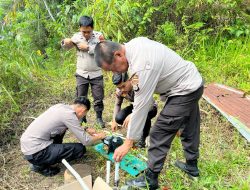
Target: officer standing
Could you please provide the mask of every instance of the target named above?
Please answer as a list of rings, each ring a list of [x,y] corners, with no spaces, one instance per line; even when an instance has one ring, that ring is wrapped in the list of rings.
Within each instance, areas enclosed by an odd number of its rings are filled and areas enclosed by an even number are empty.
[[[153,100],[153,93],[161,94],[161,99],[166,101],[165,105],[150,132],[150,146],[148,150],[148,168],[144,175],[126,182],[130,186],[145,187],[149,184],[150,189],[158,189],[158,176],[163,167],[166,156],[170,148],[172,142],[178,130],[182,129],[181,139],[184,151],[186,162],[177,161],[175,165],[191,176],[195,177],[199,176],[199,172],[197,162],[199,155],[200,129],[200,115],[198,102],[202,95],[203,91],[203,80],[195,65],[191,62],[185,60],[175,52],[164,45],[148,39],[144,37],[140,37],[134,39],[123,45],[115,42],[105,41],[98,44],[95,49],[95,57],[97,64],[105,70],[119,73],[129,71],[135,93],[134,102],[134,106],[128,126],[127,137],[123,145],[116,149],[114,156],[115,161],[120,161],[127,153],[133,145],[133,142],[140,138],[146,119],[149,108]]]
[[[92,18],[87,16],[82,16],[79,21],[80,31],[74,34],[72,38],[67,38],[62,41],[62,47],[69,49],[75,47],[77,51],[77,68],[75,76],[76,76],[76,81],[77,85],[76,90],[77,97],[82,96],[87,96],[88,94],[89,84],[91,87],[91,89],[94,100],[94,110],[96,111],[97,123],[104,127],[106,127],[102,117],[102,113],[104,109],[103,101],[104,97],[104,90],[103,77],[101,69],[96,65],[94,58],[94,49],[97,43],[104,40],[102,33],[94,31],[94,22]]]

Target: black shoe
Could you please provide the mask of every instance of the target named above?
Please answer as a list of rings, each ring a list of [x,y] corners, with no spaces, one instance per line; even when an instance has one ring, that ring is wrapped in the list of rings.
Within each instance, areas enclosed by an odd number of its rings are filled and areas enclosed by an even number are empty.
[[[136,145],[138,148],[145,148],[146,147],[145,138],[141,138]]]
[[[101,126],[103,128],[105,128],[105,124],[102,118],[97,118],[96,123],[97,121],[97,124]]]
[[[47,177],[50,176],[50,177],[55,175],[59,173],[60,172],[60,168],[56,167],[45,167],[31,164],[30,167],[31,171],[37,172],[38,173]]]
[[[158,173],[153,172],[149,169],[147,169],[145,173],[142,175],[136,178],[126,181],[126,185],[131,186],[129,187],[145,188],[149,188],[149,190],[155,190],[159,187],[158,184]]]
[[[188,164],[178,160],[175,162],[175,166],[182,170],[183,171],[188,174],[188,176],[192,178],[192,179],[195,178],[199,177],[199,170],[197,166],[197,160],[195,161],[196,163],[192,164]]]

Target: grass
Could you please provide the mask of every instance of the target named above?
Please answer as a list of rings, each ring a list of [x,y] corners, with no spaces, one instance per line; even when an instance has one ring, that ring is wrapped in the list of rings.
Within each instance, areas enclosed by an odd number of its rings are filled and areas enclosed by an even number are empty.
[[[32,120],[30,117],[36,117],[50,106],[59,102],[64,102],[68,103],[72,101],[75,95],[75,81],[74,77],[75,67],[75,58],[73,52],[61,52],[55,51],[48,54],[49,60],[41,60],[33,54],[32,59],[30,59],[31,54],[23,54],[20,59],[17,53],[9,54],[0,60],[1,66],[1,79],[7,92],[0,92],[0,99],[1,110],[0,120],[0,136],[1,140],[0,155],[0,177],[1,189],[52,189],[57,187],[63,183],[63,172],[52,178],[45,178],[29,171],[27,162],[23,160],[19,145],[18,146],[20,135]],[[179,190],[190,189],[198,190],[217,189],[250,189],[250,152],[249,145],[243,137],[217,112],[203,100],[201,101],[202,117],[200,155],[199,167],[201,171],[201,178],[197,181],[192,181],[183,173],[174,167],[174,163],[176,159],[184,159],[180,139],[176,138],[173,143],[160,176],[160,185]],[[216,42],[205,42],[197,49],[188,53],[183,49],[182,53],[186,59],[193,60],[201,72],[207,82],[217,82],[229,85],[243,90],[249,92],[250,88],[249,83],[250,79],[249,77],[250,43],[248,40],[244,41],[238,39],[229,41],[223,40],[218,40]],[[111,82],[111,74],[106,72],[104,76],[105,84],[105,109],[104,118],[106,122],[112,120],[113,106],[113,97],[114,87]],[[105,174],[105,159],[98,155],[90,148],[87,158],[79,161],[81,163],[87,163],[93,166],[94,170],[94,177],[100,176],[104,178]],[[94,126],[95,116],[93,109],[91,109],[88,119],[90,125]],[[126,173],[121,172],[121,185],[129,177]],[[136,150],[135,155],[139,152],[146,156],[146,151],[142,150]],[[72,140],[72,135],[67,135],[69,141]],[[90,96],[92,103],[94,99]],[[6,55],[10,51],[6,50]],[[164,104],[160,103],[160,108]],[[19,85],[15,84],[20,81]]]
[[[249,158],[249,149],[247,149],[247,144],[245,140],[240,137],[238,132],[229,125],[225,119],[221,117],[219,113],[215,111],[202,100],[201,105],[202,109],[209,110],[209,115],[202,112],[201,137],[200,152],[199,167],[201,171],[201,176],[197,182],[190,181],[185,175],[173,166],[173,162],[177,159],[183,159],[181,144],[179,139],[175,139],[168,161],[170,164],[166,166],[166,178],[170,181],[169,185],[174,189],[244,189],[244,185],[248,184],[249,189],[249,183],[248,178],[250,169]]]
[[[193,60],[199,69],[207,83],[214,82],[225,84],[242,90],[250,94],[250,39],[238,39],[228,40],[221,38],[213,40],[203,41],[198,48],[194,50],[186,56],[188,59]]]

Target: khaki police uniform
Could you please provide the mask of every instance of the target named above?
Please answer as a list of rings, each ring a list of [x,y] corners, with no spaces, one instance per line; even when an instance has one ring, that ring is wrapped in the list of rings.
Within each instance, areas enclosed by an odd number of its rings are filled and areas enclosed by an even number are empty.
[[[148,111],[153,100],[153,93],[161,94],[161,99],[165,101],[165,105],[150,132],[150,146],[148,152],[148,167],[154,172],[160,172],[163,166],[167,154],[170,148],[172,142],[178,130],[182,129],[181,139],[186,159],[189,160],[194,160],[198,158],[199,154],[200,128],[200,115],[198,102],[202,95],[203,91],[203,80],[196,67],[193,63],[185,60],[175,52],[164,45],[143,37],[138,37],[125,44],[126,57],[129,64],[129,71],[130,75],[136,78],[133,86],[135,93],[134,102],[134,106],[128,127],[127,138],[135,140],[139,139],[142,133],[143,127],[145,123]]]
[[[125,120],[127,116],[131,114],[133,109],[134,96],[134,92],[133,90],[129,91],[125,97],[123,97],[120,89],[118,87],[116,90],[116,98],[114,110],[113,115],[113,120],[115,120],[118,124],[122,125]],[[149,110],[147,114],[147,116],[143,130],[143,132],[141,138],[141,139],[145,141],[146,137],[148,137],[151,126],[151,121],[157,114],[158,105],[157,104],[155,100],[153,104],[154,105],[151,105]],[[124,99],[125,99],[130,102],[130,105],[125,107],[126,108],[121,109],[122,104]]]
[[[42,114],[31,123],[22,135],[20,141],[21,146],[21,150],[25,156],[28,161],[35,165],[44,166],[48,166],[60,163],[63,158],[69,161],[82,157],[86,151],[85,146],[92,144],[92,137],[87,134],[81,126],[75,112],[71,106],[62,104],[58,104],[51,107]],[[62,143],[64,135],[67,130],[73,133],[76,137],[81,143]]]
[[[71,39],[75,46],[77,51],[77,67],[75,77],[76,75],[76,84],[77,82],[76,93],[77,97],[82,96],[86,96],[87,98],[89,86],[91,86],[91,90],[94,100],[94,110],[97,112],[102,112],[104,108],[103,102],[104,96],[104,90],[103,77],[102,72],[100,67],[98,67],[94,59],[94,49],[97,43],[100,41],[99,38],[102,34],[102,33],[94,31],[93,32],[91,38],[87,41],[81,32],[79,32],[75,33]],[[77,47],[80,43],[84,43],[88,44],[89,48],[89,50],[87,51],[83,51],[78,49]],[[63,47],[67,48],[64,44]]]

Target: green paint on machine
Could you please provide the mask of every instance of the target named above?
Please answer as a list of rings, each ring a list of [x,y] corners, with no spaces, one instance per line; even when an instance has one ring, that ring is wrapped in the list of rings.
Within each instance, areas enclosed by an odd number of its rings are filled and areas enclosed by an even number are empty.
[[[147,166],[146,162],[142,160],[131,154],[127,154],[122,160],[120,163],[120,168],[127,172],[132,176],[136,176],[138,175],[147,168]],[[107,151],[105,151],[103,142],[99,144],[95,145],[94,149],[101,154],[101,155],[110,160],[113,162],[114,162],[113,158],[113,154],[111,151],[108,155]]]

